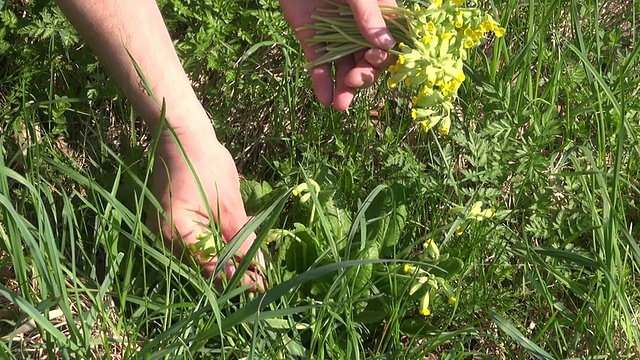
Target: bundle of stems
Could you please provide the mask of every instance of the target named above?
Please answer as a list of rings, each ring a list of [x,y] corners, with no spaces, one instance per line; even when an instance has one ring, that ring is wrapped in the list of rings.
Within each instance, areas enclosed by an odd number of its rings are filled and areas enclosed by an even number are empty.
[[[375,47],[365,39],[356,25],[353,13],[349,6],[326,1],[335,7],[329,8],[317,8],[318,15],[312,15],[315,23],[309,27],[315,30],[315,36],[308,40],[308,44],[322,44],[315,52],[325,54],[314,61],[308,63],[306,68],[312,68],[318,65],[332,62],[340,58],[354,53],[361,50],[365,50]],[[397,42],[411,43],[411,36],[409,20],[410,11],[401,7],[380,6],[380,8],[388,28]],[[400,53],[396,48],[388,51],[396,56]]]

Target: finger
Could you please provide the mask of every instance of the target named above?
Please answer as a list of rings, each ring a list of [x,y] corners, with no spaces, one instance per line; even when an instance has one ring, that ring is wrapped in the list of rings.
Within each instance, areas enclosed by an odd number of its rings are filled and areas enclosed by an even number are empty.
[[[311,16],[316,10],[316,3],[312,1],[299,2],[281,1],[280,2],[287,20],[295,32],[296,36],[300,41],[305,57],[309,63],[321,57],[324,53],[315,51],[320,48],[320,45],[310,45],[306,40],[315,35],[315,31],[303,27],[314,22]],[[310,70],[311,79],[313,84],[314,92],[320,103],[326,106],[331,106],[333,98],[333,78],[331,72],[331,64],[326,64],[317,66]]]
[[[395,45],[395,41],[391,33],[387,27],[379,7],[378,0],[349,0],[348,2],[353,12],[357,25],[365,39],[374,46],[381,49],[392,49]]]
[[[349,71],[345,77],[345,84],[350,87],[355,89],[371,86],[381,71],[373,67],[367,61],[363,59],[352,69]]]
[[[331,106],[333,97],[333,78],[331,72],[331,64],[322,64],[311,69],[310,74],[312,81],[314,92],[319,102],[326,106]],[[306,39],[313,35],[314,31],[306,29],[302,30],[296,30],[296,35],[300,40],[305,57],[308,62],[312,62],[324,54],[321,52],[319,53],[315,51],[319,48],[319,45],[315,45],[311,46],[307,43]]]
[[[378,69],[385,69],[392,65],[396,62],[397,58],[384,50],[373,48],[365,52],[364,57],[365,60],[374,67]]]
[[[333,99],[333,107],[339,111],[345,111],[349,106],[355,95],[355,89],[346,83],[346,78],[348,73],[354,66],[354,60],[352,56],[346,56],[335,61],[335,79],[336,77]]]
[[[250,286],[248,291],[253,292],[265,291],[265,282],[263,277],[258,271],[247,270],[242,274],[241,285],[246,286]],[[222,288],[226,282],[230,281],[237,271],[237,266],[231,261],[225,265],[223,271],[217,274],[214,280],[215,287]],[[213,277],[217,262],[217,258],[215,258],[201,265],[203,276],[209,278]]]
[[[310,71],[314,92],[318,100],[322,105],[326,106],[330,106],[332,105],[334,93],[333,92],[333,79],[331,73],[331,66],[328,64],[324,64],[315,67]]]
[[[264,291],[265,287],[264,278],[258,273],[254,271],[248,270],[242,274],[241,284],[244,286],[248,285],[252,287],[248,288],[250,292],[257,292]],[[225,272],[226,280],[229,281],[235,274],[237,270],[236,266],[232,263],[230,263],[225,266]]]

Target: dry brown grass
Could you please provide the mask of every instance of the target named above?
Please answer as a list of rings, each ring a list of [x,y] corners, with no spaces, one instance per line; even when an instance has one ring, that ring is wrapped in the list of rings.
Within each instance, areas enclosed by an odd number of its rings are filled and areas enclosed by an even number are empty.
[[[27,317],[15,304],[5,297],[0,297],[0,340],[10,347],[13,355],[18,359],[29,359],[44,360],[52,358],[62,359],[61,349],[46,349],[47,342],[34,320]],[[106,296],[102,305],[105,310],[96,312],[97,318],[88,336],[92,345],[85,349],[87,358],[94,359],[110,358],[115,360],[123,359],[127,351],[131,351],[132,346],[127,346],[127,334],[120,334],[116,332],[118,320],[117,310],[111,297]],[[75,295],[70,295],[68,302],[71,307],[72,320],[70,322],[59,307],[50,308],[47,312],[42,312],[42,315],[47,317],[52,325],[70,338],[71,327],[75,327],[82,333],[84,329],[79,319],[86,318],[91,310],[95,305],[87,295],[79,293]],[[0,283],[17,295],[22,296],[9,256],[0,250]],[[37,290],[38,283],[34,280],[30,286]],[[67,284],[69,290],[78,288]],[[108,346],[104,344],[108,341]]]

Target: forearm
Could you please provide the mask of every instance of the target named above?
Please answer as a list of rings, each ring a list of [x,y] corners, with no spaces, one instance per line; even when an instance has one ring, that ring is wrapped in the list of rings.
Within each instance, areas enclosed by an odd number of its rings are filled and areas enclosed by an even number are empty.
[[[182,130],[189,129],[195,131],[212,131],[211,125],[206,114],[195,94],[178,58],[158,8],[154,0],[103,0],[99,1],[85,0],[57,0],[58,4],[101,61],[105,64],[118,84],[153,131],[158,127],[162,100],[166,102],[167,120],[173,127]],[[153,93],[160,103],[155,103],[149,95],[145,93],[141,80],[127,51],[129,52],[141,69],[150,86]],[[187,119],[184,114],[190,114]]]

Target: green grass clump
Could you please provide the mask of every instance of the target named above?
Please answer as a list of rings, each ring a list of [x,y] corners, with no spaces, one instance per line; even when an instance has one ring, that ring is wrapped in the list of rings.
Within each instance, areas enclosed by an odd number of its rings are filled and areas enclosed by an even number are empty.
[[[0,3],[0,152],[0,357],[289,359],[294,358],[370,359],[420,359],[434,353],[442,358],[630,359],[638,357],[640,299],[638,230],[639,160],[640,73],[637,40],[638,2],[594,2],[574,0],[496,1],[486,8],[508,33],[469,52],[449,137],[422,132],[412,124],[407,93],[381,85],[360,92],[348,113],[337,113],[315,102],[299,46],[279,13],[276,1],[206,2],[206,13],[184,1],[168,0],[160,2],[179,51],[221,139],[237,157],[247,209],[255,217],[245,230],[254,230],[269,259],[269,291],[253,297],[232,286],[218,292],[195,268],[173,257],[144,225],[145,208],[154,202],[147,189],[154,140],[56,7],[26,2]],[[295,198],[289,190],[312,179],[316,184]]]

